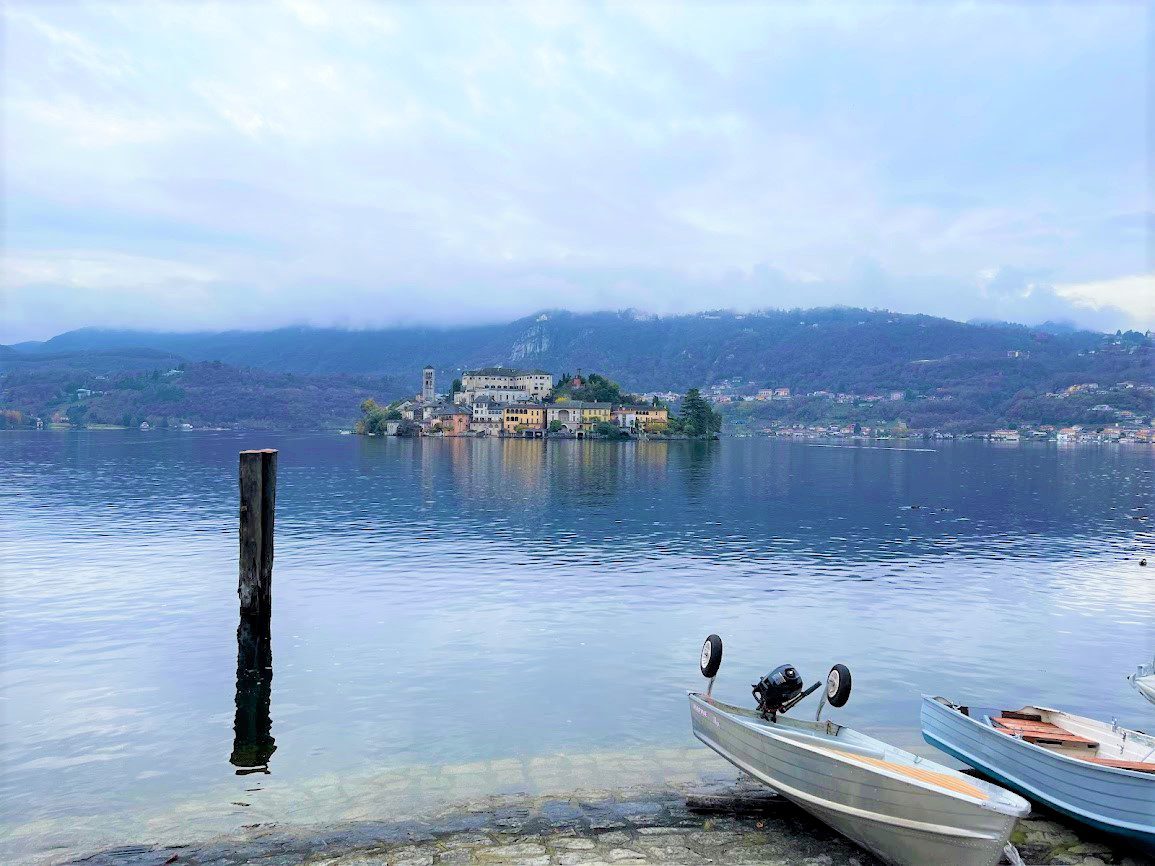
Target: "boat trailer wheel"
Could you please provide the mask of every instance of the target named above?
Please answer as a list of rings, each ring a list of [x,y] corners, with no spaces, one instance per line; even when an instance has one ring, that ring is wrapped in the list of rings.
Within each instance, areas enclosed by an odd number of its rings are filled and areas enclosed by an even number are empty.
[[[721,665],[723,650],[722,638],[715,634],[710,634],[702,646],[700,661],[700,669],[703,676],[707,678],[713,678],[717,673]]]
[[[842,664],[835,664],[829,671],[826,684],[825,695],[827,700],[832,707],[843,707],[847,702],[851,693],[852,679],[849,668]]]

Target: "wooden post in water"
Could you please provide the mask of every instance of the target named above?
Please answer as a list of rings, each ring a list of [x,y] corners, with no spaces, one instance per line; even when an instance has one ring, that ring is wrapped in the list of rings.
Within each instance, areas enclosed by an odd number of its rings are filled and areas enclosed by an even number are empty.
[[[240,451],[239,478],[240,503],[239,516],[239,576],[238,591],[241,615],[268,619],[271,613],[271,590],[273,561],[277,450],[273,449]]]

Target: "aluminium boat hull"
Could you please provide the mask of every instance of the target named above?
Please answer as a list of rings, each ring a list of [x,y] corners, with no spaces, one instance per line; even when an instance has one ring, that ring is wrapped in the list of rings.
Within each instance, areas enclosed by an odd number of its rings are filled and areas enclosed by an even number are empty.
[[[690,693],[693,734],[722,757],[887,862],[904,866],[933,863],[948,866],[990,866],[998,862],[1018,817],[1028,814],[1029,804],[1016,795],[829,722],[807,722],[781,717],[776,723],[763,720],[753,713]]]
[[[1136,839],[1147,845],[1155,845],[1155,775],[1097,764],[1064,755],[1050,749],[1002,733],[983,721],[964,714],[944,699],[923,696],[921,722],[924,740],[1012,789],[1065,815],[1102,830]],[[1136,732],[1127,732],[1133,735],[1132,743],[1145,738],[1155,750],[1155,739]],[[1094,725],[1099,723],[1079,719],[1083,723]]]
[[[1128,679],[1141,696],[1155,705],[1155,660],[1150,663],[1139,666],[1136,672],[1129,676]]]

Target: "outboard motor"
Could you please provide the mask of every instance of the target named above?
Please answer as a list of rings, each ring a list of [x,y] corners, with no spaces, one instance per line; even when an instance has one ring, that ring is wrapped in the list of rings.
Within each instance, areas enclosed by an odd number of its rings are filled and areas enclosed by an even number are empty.
[[[757,683],[752,686],[752,693],[758,702],[757,708],[763,718],[775,720],[778,713],[784,713],[820,686],[816,683],[808,689],[804,689],[804,682],[795,667],[791,665],[781,665],[766,675]]]

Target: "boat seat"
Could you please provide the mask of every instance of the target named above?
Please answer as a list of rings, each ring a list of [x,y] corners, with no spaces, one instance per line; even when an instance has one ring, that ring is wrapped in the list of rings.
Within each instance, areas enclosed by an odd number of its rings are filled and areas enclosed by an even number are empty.
[[[1097,764],[1117,768],[1132,770],[1140,772],[1155,774],[1155,763],[1150,763],[1135,761],[1119,760],[1091,757],[1087,757],[1083,760]]]
[[[1019,737],[1025,741],[1036,744],[1096,749],[1100,743],[1081,737],[1050,723],[1011,717],[1004,715],[990,719],[996,728],[1009,735]]]

